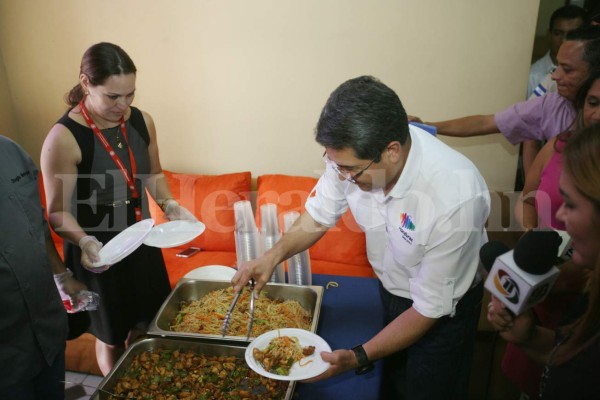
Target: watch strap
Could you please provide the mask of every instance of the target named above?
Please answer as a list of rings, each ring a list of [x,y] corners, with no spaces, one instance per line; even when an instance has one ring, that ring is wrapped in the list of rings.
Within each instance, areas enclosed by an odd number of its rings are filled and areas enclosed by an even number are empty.
[[[362,345],[357,345],[351,349],[354,353],[356,357],[358,362],[358,366],[355,371],[357,375],[363,374],[372,370],[374,366],[369,360],[367,355]]]

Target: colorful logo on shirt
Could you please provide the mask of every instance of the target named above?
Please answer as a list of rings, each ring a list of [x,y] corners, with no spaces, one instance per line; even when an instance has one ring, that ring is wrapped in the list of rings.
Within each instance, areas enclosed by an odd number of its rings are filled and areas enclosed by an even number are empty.
[[[413,231],[415,230],[415,226],[413,222],[411,217],[406,213],[401,213],[400,217],[401,219],[401,227],[408,230]]]

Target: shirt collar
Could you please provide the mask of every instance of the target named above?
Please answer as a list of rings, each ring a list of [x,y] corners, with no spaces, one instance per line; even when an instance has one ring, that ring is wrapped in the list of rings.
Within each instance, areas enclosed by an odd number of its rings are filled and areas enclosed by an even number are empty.
[[[429,133],[420,128],[410,125],[409,126],[409,132],[411,140],[411,147],[405,164],[398,180],[388,195],[389,197],[402,198],[408,195],[420,173],[423,153],[422,148],[422,135],[429,135]]]

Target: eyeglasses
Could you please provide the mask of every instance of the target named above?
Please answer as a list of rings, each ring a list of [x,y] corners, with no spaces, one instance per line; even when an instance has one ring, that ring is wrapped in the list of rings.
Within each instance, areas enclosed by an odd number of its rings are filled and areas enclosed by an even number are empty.
[[[328,158],[328,157],[325,151],[323,154],[323,159],[326,164],[331,166],[335,172],[346,180],[352,183],[357,184],[357,179],[375,162],[375,158],[364,168],[357,173],[353,175],[350,171],[346,171],[342,168],[341,168],[334,162]]]

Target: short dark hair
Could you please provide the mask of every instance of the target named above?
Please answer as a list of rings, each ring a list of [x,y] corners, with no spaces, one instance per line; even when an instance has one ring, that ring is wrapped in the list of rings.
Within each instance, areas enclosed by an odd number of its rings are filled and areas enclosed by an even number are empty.
[[[600,23],[600,1],[596,0],[585,0],[583,6],[588,12],[589,18],[589,22],[591,23],[593,22]]]
[[[590,70],[590,74],[600,69],[600,26],[586,25],[571,31],[566,34],[565,39],[567,41],[579,41],[584,42],[583,60],[589,65]]]
[[[404,146],[409,134],[407,115],[397,94],[377,79],[371,76],[361,76],[349,80],[340,85],[329,97],[321,113],[316,129],[316,141],[323,146],[338,150],[346,148],[352,148],[358,158],[379,161],[382,153],[391,141],[398,141]]]
[[[600,23],[600,3],[596,5],[595,8],[590,11],[589,18],[590,23],[594,22],[595,23]]]
[[[555,10],[552,14],[550,18],[549,25],[549,29],[552,30],[557,19],[575,19],[580,18],[584,24],[587,20],[587,12],[582,8],[578,6],[574,5],[565,5]]]
[[[80,74],[84,74],[88,77],[89,81],[92,86],[102,85],[110,76],[115,75],[135,73],[137,72],[135,65],[127,53],[120,47],[114,44],[105,42],[100,42],[89,47],[85,52],[82,58],[80,66]],[[77,83],[66,96],[66,101],[70,106],[74,106],[80,102],[84,96],[81,86]]]

